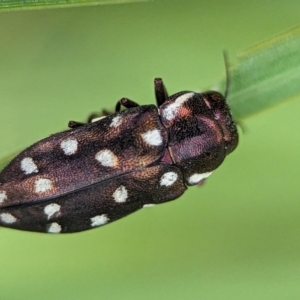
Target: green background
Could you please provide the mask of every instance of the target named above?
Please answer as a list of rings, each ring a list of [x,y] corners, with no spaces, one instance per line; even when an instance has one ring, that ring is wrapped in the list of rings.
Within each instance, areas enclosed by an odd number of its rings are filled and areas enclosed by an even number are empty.
[[[105,227],[77,234],[63,235],[47,235],[0,229],[0,299],[197,299],[300,299],[300,266],[299,131],[300,99],[297,98],[242,121],[245,128],[238,148],[201,188],[191,188],[178,200],[141,211]],[[66,128],[68,120],[85,120],[87,115],[102,108],[113,108],[118,99],[125,96],[143,104],[154,103],[152,78],[162,76],[170,93],[186,90],[204,90],[217,84],[224,74],[223,49],[227,49],[232,60],[237,52],[277,34],[299,23],[300,6],[298,1],[169,1],[50,10],[0,13],[0,128],[0,158],[19,151],[39,139]]]

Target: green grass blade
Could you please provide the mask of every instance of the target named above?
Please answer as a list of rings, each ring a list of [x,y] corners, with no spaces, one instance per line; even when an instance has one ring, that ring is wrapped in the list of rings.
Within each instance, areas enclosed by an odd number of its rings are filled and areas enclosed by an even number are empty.
[[[118,4],[138,2],[147,2],[152,0],[0,0],[0,11],[15,10],[41,9],[48,8],[60,8],[65,7],[84,6],[101,5]]]
[[[293,98],[300,94],[300,26],[273,38],[268,41],[261,43],[238,54],[238,61],[237,65],[230,68],[230,83],[228,101],[233,112],[234,117],[239,120],[254,114],[279,103]]]

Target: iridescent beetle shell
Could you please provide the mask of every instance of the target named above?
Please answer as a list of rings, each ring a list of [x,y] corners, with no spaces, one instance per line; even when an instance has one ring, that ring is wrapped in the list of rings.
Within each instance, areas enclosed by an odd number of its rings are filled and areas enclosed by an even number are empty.
[[[212,173],[236,147],[238,143],[238,133],[225,99],[219,92],[196,93],[187,91],[168,96],[161,79],[155,79],[155,93],[158,107],[151,105],[138,106],[134,101],[123,98],[117,103],[116,112],[97,121],[85,124],[73,121],[69,123],[70,130],[55,134],[36,143],[19,154],[0,174],[0,225],[21,230],[55,233],[77,232],[101,226],[121,218],[143,207],[176,199],[183,194],[188,185],[199,184]],[[126,110],[121,111],[121,106],[125,106]]]

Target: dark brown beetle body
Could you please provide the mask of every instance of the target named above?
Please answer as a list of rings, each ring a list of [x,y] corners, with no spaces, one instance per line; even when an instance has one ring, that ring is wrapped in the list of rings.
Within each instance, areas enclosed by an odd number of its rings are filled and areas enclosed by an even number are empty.
[[[155,90],[158,107],[151,105],[139,106],[134,102],[124,98],[117,103],[116,113],[91,123],[85,124],[70,122],[70,130],[55,134],[36,143],[19,154],[0,174],[0,222],[2,226],[24,230],[55,233],[65,233],[81,231],[97,227],[121,218],[143,207],[176,199],[186,190],[186,185],[197,185],[209,176],[236,147],[238,142],[237,130],[224,97],[217,92],[198,93],[190,92],[181,92],[168,97],[161,79],[155,79]],[[127,110],[121,111],[121,105],[125,106]]]

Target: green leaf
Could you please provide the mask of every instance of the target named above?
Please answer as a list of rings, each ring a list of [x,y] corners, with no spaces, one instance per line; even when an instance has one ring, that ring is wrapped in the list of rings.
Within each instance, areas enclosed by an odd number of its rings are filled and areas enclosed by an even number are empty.
[[[238,54],[238,63],[234,66],[229,68],[229,74],[230,84],[229,89],[228,102],[232,110],[234,117],[239,120],[254,114],[279,103],[285,101],[292,99],[300,94],[300,57],[299,53],[300,45],[300,26],[277,36],[265,42],[256,45]]]
[[[103,5],[116,4],[120,4],[138,2],[148,2],[152,0],[0,0],[0,11],[33,9],[56,8],[82,6]]]

